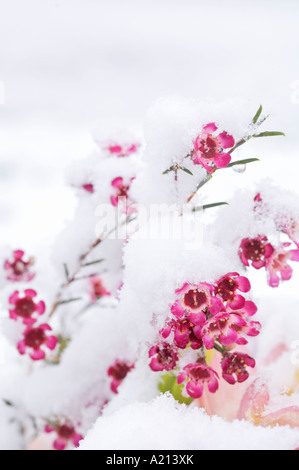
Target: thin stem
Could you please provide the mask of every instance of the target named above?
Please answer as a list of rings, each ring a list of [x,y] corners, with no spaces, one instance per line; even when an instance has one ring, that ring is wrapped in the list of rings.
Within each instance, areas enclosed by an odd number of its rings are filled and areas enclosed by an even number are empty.
[[[197,193],[200,188],[201,188],[211,180],[213,175],[212,173],[208,173],[204,180],[199,183],[196,188],[191,194],[188,198],[186,202],[187,203],[189,203],[194,197]],[[215,169],[214,172],[216,171]]]
[[[98,238],[97,238],[87,250],[80,256],[78,264],[73,273],[71,277],[69,275],[68,277],[68,281],[62,285],[62,286],[59,292],[56,297],[56,299],[52,307],[48,316],[50,318],[54,313],[58,307],[58,306],[62,304],[62,299],[65,289],[69,287],[76,279],[77,276],[81,269],[84,265],[85,260],[95,247],[99,245],[103,240],[102,236]]]
[[[174,170],[174,176],[175,174],[174,179],[177,184],[178,178],[178,169],[177,166]]]
[[[221,347],[220,345],[215,342],[214,345],[214,349],[221,353],[223,355],[224,355],[226,351],[225,348]]]
[[[232,149],[228,152],[229,154],[233,153],[236,149],[243,145],[249,140],[250,140],[252,136],[249,136],[249,137],[245,139],[245,138],[240,139],[240,141],[238,141]]]
[[[118,227],[116,226],[108,232],[105,237],[102,235],[95,240],[89,247],[80,257],[77,266],[71,276],[68,273],[68,278],[67,282],[62,285],[61,288],[56,297],[56,299],[49,313],[48,318],[50,318],[54,313],[59,306],[64,303],[63,299],[64,291],[74,282],[78,280],[78,275],[82,268],[89,265],[91,263],[86,263],[86,259],[97,246],[108,238],[112,233],[116,231]],[[121,225],[126,225],[124,224],[129,223],[136,218],[130,218],[129,215]]]

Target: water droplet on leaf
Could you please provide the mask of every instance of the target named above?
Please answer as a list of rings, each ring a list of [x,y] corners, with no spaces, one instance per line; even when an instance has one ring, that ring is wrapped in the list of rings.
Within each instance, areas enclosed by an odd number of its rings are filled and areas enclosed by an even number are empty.
[[[237,172],[238,173],[244,173],[246,171],[247,165],[245,164],[243,165],[237,165],[233,167],[233,171]]]

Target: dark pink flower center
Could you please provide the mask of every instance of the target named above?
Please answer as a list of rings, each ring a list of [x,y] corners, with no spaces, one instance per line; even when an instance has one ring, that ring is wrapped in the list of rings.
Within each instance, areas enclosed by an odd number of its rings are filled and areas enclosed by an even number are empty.
[[[249,241],[244,244],[243,250],[244,256],[248,259],[252,261],[260,261],[260,260],[263,256],[265,252],[264,245],[259,240],[255,239]]]
[[[218,147],[218,144],[217,139],[210,136],[209,135],[206,139],[202,139],[199,148],[200,152],[201,152],[203,157],[209,159],[214,157]]]
[[[97,297],[102,297],[105,293],[106,292],[104,287],[100,280],[93,283],[94,296],[95,295]]]
[[[35,310],[35,304],[31,298],[30,297],[26,297],[22,299],[18,299],[15,304],[15,313],[19,316],[26,318],[28,318],[32,315]]]
[[[213,334],[217,333],[222,332],[226,329],[229,323],[229,316],[225,316],[227,317],[222,317],[222,318],[217,320],[217,322],[215,321],[210,323],[209,328],[209,332]],[[233,326],[232,324],[231,327]]]
[[[118,189],[118,193],[117,195],[119,198],[124,197],[124,198],[128,198],[128,196],[129,186],[127,185],[123,185],[125,186],[120,186]]]
[[[191,308],[196,309],[205,304],[207,300],[207,299],[206,295],[204,291],[199,291],[196,289],[192,290],[191,290],[185,294],[184,298],[184,302],[186,306]]]
[[[234,293],[237,288],[236,283],[230,278],[225,278],[218,284],[217,289],[217,293],[222,297],[224,301],[230,300],[234,297]]]
[[[45,341],[46,340],[46,336],[44,332],[41,328],[35,328],[28,331],[25,336],[25,342],[26,346],[30,347],[37,350]]]
[[[12,269],[15,275],[19,275],[23,274],[23,273],[28,271],[28,269],[26,263],[21,260],[16,260],[11,266]]]
[[[127,374],[131,369],[132,368],[125,363],[119,363],[111,369],[110,372],[113,378],[118,381],[123,380],[126,376]]]
[[[210,373],[207,368],[198,367],[193,369],[190,372],[190,377],[192,380],[199,381],[206,380],[210,378]]]
[[[175,362],[178,358],[177,354],[176,353],[170,346],[166,345],[165,344],[162,348],[158,348],[158,352],[157,357],[160,363],[164,365],[169,365]]]
[[[73,426],[64,424],[64,425],[59,426],[57,431],[59,436],[64,438],[66,439],[70,439],[73,435],[75,431],[74,427]]]
[[[247,373],[246,368],[246,362],[243,356],[238,354],[232,354],[232,355],[227,362],[223,370],[225,374],[230,375],[234,374],[238,375],[242,375]]]

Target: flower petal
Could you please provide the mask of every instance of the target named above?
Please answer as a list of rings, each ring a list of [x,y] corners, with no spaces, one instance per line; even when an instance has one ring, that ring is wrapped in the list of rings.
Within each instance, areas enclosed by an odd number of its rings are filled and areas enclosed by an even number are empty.
[[[46,309],[44,301],[39,301],[37,305],[36,306],[36,310],[39,315],[42,315],[45,311],[45,307]]]
[[[45,344],[50,350],[54,350],[56,346],[58,341],[56,337],[52,335],[48,337],[47,340]]]
[[[15,304],[16,302],[19,298],[19,291],[15,291],[9,298],[9,303],[11,304]]]
[[[30,355],[30,357],[34,360],[41,360],[45,358],[45,352],[43,350],[39,349],[38,350],[34,350]]]
[[[231,160],[231,155],[227,153],[218,153],[214,158],[214,162],[217,168],[226,168],[229,164]]]
[[[218,128],[215,123],[210,123],[208,124],[203,127],[203,131],[206,131],[204,132],[211,134],[209,133],[214,133]]]
[[[221,144],[221,147],[224,149],[232,148],[235,144],[235,140],[234,137],[226,132],[222,132],[217,137]]]
[[[244,276],[239,276],[235,281],[238,287],[238,291],[239,290],[244,293],[249,292],[251,288],[251,286],[250,282],[248,278]]]
[[[15,261],[20,260],[22,259],[25,253],[23,252],[25,251],[19,250],[15,250],[13,253],[14,259]]]
[[[37,295],[37,292],[35,290],[31,289],[26,289],[24,292],[26,297],[33,298]]]

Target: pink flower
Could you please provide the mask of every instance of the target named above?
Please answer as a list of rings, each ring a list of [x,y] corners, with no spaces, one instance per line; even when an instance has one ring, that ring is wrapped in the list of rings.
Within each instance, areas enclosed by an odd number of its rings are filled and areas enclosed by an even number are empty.
[[[95,192],[94,185],[90,182],[85,182],[87,183],[80,184],[74,185],[76,184],[71,185],[74,187],[85,191],[91,194]]]
[[[266,270],[268,274],[268,282],[271,287],[278,287],[281,280],[288,280],[292,278],[293,269],[289,266],[288,261],[299,261],[299,249],[291,250],[285,250],[286,247],[290,246],[290,243],[283,243],[280,248],[275,250],[272,254],[266,261]]]
[[[111,186],[116,189],[115,190],[115,195],[111,196],[111,202],[113,206],[118,206],[119,201],[118,200],[119,198],[123,198],[127,199],[128,197],[128,192],[130,188],[130,183],[125,183],[123,178],[121,177],[117,177],[111,182]]]
[[[220,312],[208,320],[202,328],[202,335],[204,346],[209,350],[214,348],[215,339],[218,339],[221,344],[225,346],[229,346],[235,344],[247,344],[247,340],[243,336],[244,334],[250,336],[256,336],[259,334],[261,326],[259,322],[247,322],[241,312],[232,311],[232,313],[224,312]]]
[[[174,369],[178,360],[178,354],[177,349],[166,342],[161,343],[163,344],[153,346],[149,351],[149,358],[151,359],[150,364],[150,368],[154,371],[160,371],[164,370],[169,371]]]
[[[238,309],[238,312],[234,311],[236,310],[231,309],[230,304],[229,307],[228,305],[226,309],[228,313],[238,313],[244,316],[251,316],[255,315],[258,309],[257,308],[256,304],[252,301],[246,300],[243,307]]]
[[[190,347],[195,350],[200,349],[203,345],[201,337],[201,330],[200,326],[196,325],[186,318],[175,320],[171,320],[167,322],[165,327],[160,331],[160,333],[164,339],[168,338],[172,330],[174,332],[174,336],[173,340],[175,345],[181,349],[185,349],[190,343]]]
[[[114,393],[118,393],[118,387],[122,382],[125,378],[127,376],[128,372],[134,368],[134,365],[130,364],[126,363],[128,362],[116,360],[113,366],[109,367],[108,372],[108,376],[112,377],[111,388],[111,389]]]
[[[250,385],[244,394],[237,417],[241,420],[246,419],[252,422],[256,425],[273,427],[280,426],[288,426],[292,428],[299,428],[299,407],[293,405],[285,406],[274,411],[269,410],[271,401],[271,396],[268,387],[266,383],[260,384],[258,378]]]
[[[298,373],[294,369],[294,377],[292,376],[291,381],[288,385],[289,394],[283,393],[285,400],[283,406],[277,406],[277,393],[281,394],[281,390],[273,389],[269,390],[267,385],[261,381],[261,370],[255,373],[259,378],[255,380],[248,386],[246,382],[248,372],[247,367],[254,367],[254,362],[245,352],[239,354],[239,360],[224,362],[224,368],[226,372],[229,370],[230,374],[226,377],[227,381],[220,377],[219,391],[216,396],[206,393],[199,399],[198,404],[201,407],[211,416],[216,415],[228,421],[241,420],[246,420],[258,426],[289,426],[292,428],[299,428],[299,407],[294,405],[294,401],[291,395],[298,390]],[[278,344],[274,349],[270,351],[262,365],[272,365],[289,349],[283,344]],[[219,363],[220,355],[217,351],[211,361],[211,366],[217,371],[219,367]],[[278,362],[277,374],[281,373]],[[236,369],[236,373],[232,372]]]
[[[222,376],[229,384],[233,385],[237,382],[242,383],[249,378],[249,374],[247,370],[247,367],[255,368],[255,360],[246,354],[241,353],[237,352],[231,353],[226,353],[223,358],[221,366],[222,366]]]
[[[59,450],[64,450],[69,444],[73,444],[74,448],[79,446],[79,441],[83,439],[83,436],[77,432],[74,427],[70,422],[67,422],[63,424],[56,424],[52,425],[48,424],[45,427],[45,432],[50,433],[54,432],[57,434],[57,438],[54,440],[53,445],[54,449]]]
[[[264,202],[262,197],[260,193],[257,193],[253,201],[254,201],[253,210],[255,212],[260,212],[263,208],[264,210]]]
[[[205,312],[208,310],[212,314],[218,313],[223,307],[221,300],[214,296],[214,286],[206,283],[193,284],[185,283],[181,289],[176,290],[176,294],[180,297],[171,308],[172,314],[178,318],[186,317],[195,324],[203,324],[206,320]]]
[[[7,279],[11,281],[23,281],[28,282],[32,280],[35,276],[35,274],[29,271],[30,267],[34,264],[33,258],[29,258],[28,261],[24,260],[25,253],[21,250],[15,250],[13,253],[13,261],[6,260],[4,264],[4,269],[8,271]]]
[[[105,287],[102,280],[99,276],[91,276],[89,279],[91,301],[94,302],[104,296],[110,296],[111,294]]]
[[[84,189],[86,192],[93,193],[94,193],[94,187],[92,183],[88,183],[84,184],[81,186],[83,190]]]
[[[210,173],[214,172],[216,168],[223,168],[227,167],[231,160],[231,155],[222,151],[231,148],[236,144],[234,138],[226,132],[223,132],[215,136],[215,133],[218,129],[214,122],[203,127],[202,133],[198,136],[193,143],[194,145],[194,152],[192,159],[195,164],[200,164]]]
[[[225,302],[233,309],[237,309],[242,308],[245,304],[245,298],[241,295],[236,292],[239,291],[243,293],[247,292],[252,288],[249,281],[245,276],[241,276],[237,273],[228,273],[216,282],[215,294],[220,296],[224,302]]]
[[[52,330],[48,324],[42,324],[34,328],[30,326],[24,331],[24,338],[18,342],[17,347],[20,354],[24,355],[29,348],[30,353],[30,357],[34,360],[39,360],[44,359],[46,355],[44,349],[44,347],[50,350],[54,350],[57,344],[57,338],[52,335],[47,335],[47,332]]]
[[[10,318],[17,320],[18,318],[22,319],[24,324],[31,325],[37,320],[37,315],[42,315],[45,311],[45,303],[42,301],[35,303],[33,299],[37,294],[34,290],[30,289],[26,289],[24,292],[24,296],[22,297],[19,296],[19,291],[15,291],[9,298],[9,303],[15,307],[9,310]]]
[[[110,154],[110,155],[118,157],[127,157],[137,152],[137,151],[140,146],[140,144],[136,143],[124,144],[120,145],[120,144],[115,143],[110,145],[105,148]]]
[[[251,264],[255,269],[259,269],[265,266],[268,258],[272,255],[274,251],[274,247],[268,241],[267,237],[260,235],[254,238],[247,238],[242,240],[239,251],[239,255],[242,262],[245,266],[249,266],[249,261]]]
[[[134,179],[133,177],[128,181],[126,183],[122,177],[116,177],[111,183],[111,185],[114,189],[114,194],[110,197],[111,203],[114,207],[118,207],[120,203],[121,204],[125,213],[129,215],[135,212],[135,209],[130,202],[129,196],[129,192],[131,184]]]
[[[211,368],[204,364],[198,363],[191,363],[184,367],[182,372],[178,376],[177,380],[178,384],[182,384],[183,382],[187,381],[186,387],[186,391],[190,397],[195,398],[199,398],[202,396],[204,389],[204,385],[207,385],[208,389],[211,393],[215,393],[218,389],[218,374]]]

